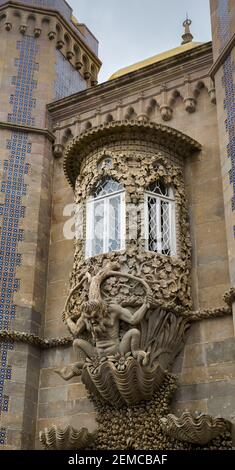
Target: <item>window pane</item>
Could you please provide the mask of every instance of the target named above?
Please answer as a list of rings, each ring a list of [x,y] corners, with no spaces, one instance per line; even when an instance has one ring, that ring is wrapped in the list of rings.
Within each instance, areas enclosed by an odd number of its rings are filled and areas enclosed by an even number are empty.
[[[161,181],[156,181],[158,182],[151,183],[149,187],[148,186],[148,191],[153,193],[167,197],[169,196],[169,188],[162,183]]]
[[[102,180],[97,187],[93,195],[95,197],[94,198],[103,196],[116,192],[124,190],[123,189],[123,185],[118,182],[114,180],[111,178],[106,178]]]
[[[94,207],[93,230],[94,237],[92,241],[92,255],[96,255],[104,252],[104,236],[105,224],[104,205],[104,201],[102,200],[103,201],[98,201],[94,203]]]
[[[158,232],[157,209],[157,199],[155,198],[148,197],[148,213],[149,233],[149,242],[148,240],[149,247],[148,247],[150,251],[154,251],[157,252],[158,250],[158,243],[157,236]]]
[[[171,239],[170,228],[170,206],[169,202],[161,201],[161,225],[162,245],[162,253],[166,255],[170,255],[171,254],[170,243]]]
[[[108,251],[113,251],[122,249],[121,248],[121,200],[120,196],[117,196],[109,198],[109,204],[108,237]]]

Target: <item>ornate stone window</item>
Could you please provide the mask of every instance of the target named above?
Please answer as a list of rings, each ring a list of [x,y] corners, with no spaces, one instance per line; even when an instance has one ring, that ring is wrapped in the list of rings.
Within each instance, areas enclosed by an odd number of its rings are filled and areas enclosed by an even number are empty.
[[[172,256],[176,255],[175,212],[175,208],[174,193],[172,188],[165,185],[162,182],[158,181],[151,184],[145,193],[145,222],[146,244],[146,249],[150,251],[161,253],[165,255]]]
[[[87,202],[86,238],[86,257],[91,257],[103,253],[114,251],[118,251],[124,248],[125,244],[125,193],[122,185],[108,176],[100,181],[92,195]]]

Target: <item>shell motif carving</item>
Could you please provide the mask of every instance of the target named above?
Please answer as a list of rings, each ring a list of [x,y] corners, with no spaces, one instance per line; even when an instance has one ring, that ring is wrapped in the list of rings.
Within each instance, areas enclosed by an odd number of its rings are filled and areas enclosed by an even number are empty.
[[[173,439],[181,441],[188,442],[194,444],[205,445],[229,429],[230,423],[222,418],[214,418],[209,415],[203,414],[196,417],[189,412],[184,412],[180,417],[170,414],[165,417],[160,419],[161,428],[165,434],[169,435]]]
[[[97,396],[103,401],[111,403],[116,407],[126,404],[133,405],[143,400],[150,400],[155,392],[158,390],[167,373],[161,367],[159,363],[152,369],[143,367],[139,362],[131,356],[127,358],[116,356],[105,361],[98,366],[91,362],[87,362],[82,374],[82,380],[85,385],[91,394]]]
[[[87,428],[82,428],[78,431],[69,425],[65,429],[61,429],[54,425],[50,428],[47,428],[39,433],[39,439],[45,450],[71,450],[86,449],[91,444],[94,439],[94,435],[88,432]]]

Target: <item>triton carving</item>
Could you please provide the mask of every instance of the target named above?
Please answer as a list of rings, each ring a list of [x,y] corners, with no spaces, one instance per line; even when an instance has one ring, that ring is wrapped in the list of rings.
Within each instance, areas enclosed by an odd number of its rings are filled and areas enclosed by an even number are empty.
[[[177,316],[173,313],[164,311],[161,307],[151,308],[154,304],[151,290],[147,282],[141,278],[118,270],[121,266],[114,264],[106,267],[92,277],[87,273],[72,290],[66,303],[64,317],[68,327],[74,338],[73,346],[75,350],[85,354],[85,359],[74,364],[57,371],[66,381],[77,375],[82,375],[82,380],[91,393],[118,406],[123,403],[133,404],[139,401],[150,399],[165,377],[165,373],[182,346],[189,326],[187,319]],[[109,278],[121,278],[143,286],[146,294],[142,305],[133,312],[114,301],[104,302],[102,297],[101,284]],[[87,279],[89,283],[89,300],[81,305],[80,309],[76,316],[70,317],[68,309],[71,298],[75,291],[80,288]],[[78,337],[85,329],[91,333],[92,341],[88,341]],[[121,321],[129,326],[126,332],[121,326]]]

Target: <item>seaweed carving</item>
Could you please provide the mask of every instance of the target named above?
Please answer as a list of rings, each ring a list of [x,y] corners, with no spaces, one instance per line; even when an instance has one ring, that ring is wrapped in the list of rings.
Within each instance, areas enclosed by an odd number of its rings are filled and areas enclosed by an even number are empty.
[[[81,428],[79,431],[68,425],[65,429],[61,429],[54,425],[50,428],[47,428],[39,433],[39,438],[41,443],[46,450],[70,450],[87,449],[94,440],[96,435],[88,432],[87,428]]]
[[[189,412],[184,412],[180,417],[170,414],[160,420],[161,427],[164,433],[168,435],[173,439],[177,440],[201,445],[205,445],[226,431],[231,427],[230,423],[226,420],[222,418],[214,418],[209,415],[203,414],[198,416],[194,416]]]

